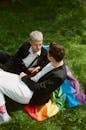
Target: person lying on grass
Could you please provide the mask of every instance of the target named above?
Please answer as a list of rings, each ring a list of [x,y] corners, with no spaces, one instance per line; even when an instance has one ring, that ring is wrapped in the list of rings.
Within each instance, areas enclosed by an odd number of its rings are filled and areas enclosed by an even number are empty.
[[[39,72],[34,76],[30,78],[29,78],[27,74],[23,72],[20,73],[20,77],[19,75],[7,72],[1,69],[0,72],[0,124],[10,121],[11,118],[7,112],[5,104],[5,100],[4,95],[8,96],[11,99],[17,102],[22,104],[26,104],[41,105],[47,103],[49,100],[53,91],[59,87],[63,83],[66,78],[66,68],[63,59],[65,54],[65,50],[63,46],[60,45],[55,43],[51,43],[49,47],[48,56],[48,58],[50,62]]]

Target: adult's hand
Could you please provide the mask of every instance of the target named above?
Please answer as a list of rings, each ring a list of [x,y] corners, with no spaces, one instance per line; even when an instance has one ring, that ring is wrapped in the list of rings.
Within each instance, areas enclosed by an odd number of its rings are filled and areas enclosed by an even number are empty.
[[[40,68],[40,66],[35,67],[29,68],[28,67],[28,71],[32,73],[36,73],[39,72]]]
[[[21,78],[27,75],[26,73],[22,72],[21,72],[19,76],[21,77],[19,78]]]

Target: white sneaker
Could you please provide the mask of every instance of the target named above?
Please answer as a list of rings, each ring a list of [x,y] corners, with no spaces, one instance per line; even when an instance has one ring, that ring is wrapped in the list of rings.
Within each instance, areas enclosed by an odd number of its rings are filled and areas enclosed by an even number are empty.
[[[8,122],[12,119],[11,118],[6,111],[5,113],[1,114],[3,113],[0,113],[0,124],[3,124]]]

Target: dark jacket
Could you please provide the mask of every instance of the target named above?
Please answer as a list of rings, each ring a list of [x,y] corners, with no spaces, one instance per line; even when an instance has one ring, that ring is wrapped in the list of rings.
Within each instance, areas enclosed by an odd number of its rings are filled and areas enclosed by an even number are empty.
[[[8,61],[3,65],[2,69],[4,69],[6,71],[11,72],[17,74],[19,74],[21,72],[26,72],[27,74],[27,69],[23,63],[23,61],[22,61],[29,53],[29,48],[31,47],[30,43],[27,42],[23,44],[19,49],[15,55],[10,57]],[[35,66],[41,66],[41,68],[45,66],[48,62],[47,56],[47,52],[42,46],[41,53],[41,54],[38,58],[37,65]]]
[[[66,69],[64,64],[63,66],[61,66],[52,70],[39,79],[39,81],[37,83],[33,81],[29,78],[27,77],[29,76],[24,76],[22,79],[22,80],[34,93],[31,100],[30,101],[31,104],[36,105],[40,105],[45,103],[48,102],[49,99],[52,93],[56,88],[60,87],[61,83],[62,84],[66,77]]]

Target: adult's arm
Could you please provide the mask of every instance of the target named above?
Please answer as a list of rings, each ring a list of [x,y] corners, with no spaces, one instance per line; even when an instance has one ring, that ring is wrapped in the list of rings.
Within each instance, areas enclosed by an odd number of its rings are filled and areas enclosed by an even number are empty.
[[[44,81],[40,82],[36,82],[32,81],[29,77],[28,79],[28,76],[24,76],[24,77],[20,79],[33,91],[35,91],[41,89],[45,89],[51,91],[55,90],[56,88],[60,86],[62,82],[63,82],[61,78],[57,78],[53,77]]]

